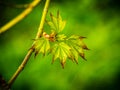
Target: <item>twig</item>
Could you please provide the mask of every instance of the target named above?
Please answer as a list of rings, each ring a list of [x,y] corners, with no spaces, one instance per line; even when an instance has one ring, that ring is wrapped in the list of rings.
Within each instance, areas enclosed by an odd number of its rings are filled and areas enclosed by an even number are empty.
[[[1,5],[13,8],[26,8],[30,5],[28,4],[21,4],[17,5],[12,3],[2,2],[0,0],[0,5]]]
[[[33,0],[33,2],[31,2],[27,8],[20,14],[12,20],[0,28],[0,34],[6,31],[10,28],[16,24],[28,15],[32,10],[41,0]]]
[[[0,90],[10,90],[10,88],[5,80],[2,76],[1,74],[0,77]]]
[[[23,61],[17,70],[12,77],[8,82],[8,85],[11,86],[13,84],[17,77],[21,72],[24,68],[28,61],[30,57],[34,51],[34,48],[31,48],[26,55]],[[45,22],[46,15],[48,10],[48,5],[49,7],[50,0],[46,0],[46,1],[42,15],[42,16],[39,28],[38,29],[37,36],[36,34],[36,39],[40,38],[41,35],[43,31],[43,26]],[[34,45],[34,42],[33,43]]]
[[[23,61],[14,74],[10,80],[9,80],[8,84],[10,87],[20,73],[21,72],[28,61],[33,51],[33,49],[30,49],[26,55]]]
[[[42,31],[43,33],[43,28],[45,21],[46,16],[48,11],[48,7],[50,2],[50,0],[46,0],[45,6],[43,10],[41,21],[39,26],[40,26],[38,29],[37,36],[36,34],[36,38],[37,40],[40,36],[41,38]]]

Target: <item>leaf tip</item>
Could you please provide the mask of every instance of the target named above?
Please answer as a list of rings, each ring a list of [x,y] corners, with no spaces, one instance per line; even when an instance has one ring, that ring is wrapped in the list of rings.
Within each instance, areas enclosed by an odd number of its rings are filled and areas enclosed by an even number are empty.
[[[51,64],[55,63],[54,62],[54,59],[53,58]]]
[[[81,36],[80,35],[79,39],[85,39],[87,37]]]
[[[34,59],[35,57],[36,59],[37,54],[38,56],[38,51],[35,51]]]
[[[59,17],[60,13],[58,9],[57,13],[57,17]]]
[[[52,21],[53,19],[53,15],[50,11],[50,17]]]
[[[83,45],[82,48],[86,50],[91,50],[85,45]]]
[[[87,61],[85,57],[84,53],[80,53],[80,56],[86,61]]]
[[[65,63],[65,61],[61,61],[62,68],[64,69]]]
[[[75,63],[78,64],[78,60],[75,60]]]

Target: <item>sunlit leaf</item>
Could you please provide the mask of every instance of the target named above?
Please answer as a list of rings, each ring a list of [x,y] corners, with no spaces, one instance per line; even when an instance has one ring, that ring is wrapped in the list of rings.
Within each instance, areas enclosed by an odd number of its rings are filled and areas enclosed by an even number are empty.
[[[70,59],[74,61],[78,64],[78,55],[79,57],[78,53],[72,45],[71,48],[72,46],[71,51],[71,58]]]
[[[64,65],[68,56],[71,56],[69,55],[70,53],[70,49],[71,49],[68,45],[63,42],[59,42],[61,43],[57,43],[55,44],[53,50],[52,48],[53,57],[53,61],[51,62],[53,62],[58,58],[59,58],[63,68],[64,68]],[[64,62],[64,63],[63,64],[63,62]]]
[[[58,48],[58,44],[56,44],[55,43],[54,48],[52,48],[53,57],[52,64],[58,57],[59,59],[60,53],[60,48]]]
[[[47,52],[50,48],[50,44],[48,39],[43,37],[42,38],[35,40],[35,45],[34,43],[35,51],[35,56],[39,53],[43,53],[43,54],[47,53]]]
[[[53,22],[49,21],[47,21],[47,23],[50,27],[52,30],[57,30],[57,28]]]
[[[53,64],[55,60],[59,59],[63,69],[66,62],[67,58],[72,60],[72,61],[77,63],[78,65],[78,60],[79,56],[85,60],[85,55],[84,50],[89,50],[87,46],[83,41],[84,37],[77,35],[72,35],[69,37],[68,37],[64,34],[59,33],[64,29],[64,28],[66,24],[66,21],[63,21],[61,16],[60,15],[59,11],[58,10],[56,18],[55,16],[53,16],[50,12],[51,21],[46,21],[48,25],[49,25],[51,29],[51,32],[52,33],[48,34],[45,32],[43,32],[43,34],[39,39],[35,40],[35,44],[33,45],[35,49],[35,56],[39,53],[43,53],[44,56],[48,51],[48,53],[52,53],[53,57],[52,62]]]
[[[73,35],[68,38],[68,42],[67,42],[72,48],[73,46],[72,51],[73,52],[74,52],[73,54],[74,58],[77,58],[75,59],[77,63],[78,60],[76,59],[78,58],[77,55],[80,55],[85,61],[86,59],[85,58],[84,49],[89,50],[85,44],[84,45],[83,38],[84,38],[86,37],[82,37],[75,35]],[[77,52],[77,53],[76,54],[76,52]]]
[[[53,24],[55,28],[55,29],[52,30],[58,30],[58,21],[56,17],[54,17],[52,13],[50,13],[51,21]],[[50,27],[51,27],[51,26],[50,25]]]
[[[61,32],[64,28],[66,24],[66,21],[63,21],[60,15],[59,10],[57,13],[57,17],[53,16],[52,12],[51,14],[50,12],[51,21],[46,21],[48,25],[49,25],[51,29],[56,31],[57,33]]]
[[[56,36],[56,40],[61,41],[65,40],[66,36],[63,34],[59,34],[57,35]]]
[[[58,21],[58,25],[59,31],[60,33],[64,28],[66,24],[66,21],[63,21],[61,16],[58,10],[57,15],[58,20],[57,18]]]

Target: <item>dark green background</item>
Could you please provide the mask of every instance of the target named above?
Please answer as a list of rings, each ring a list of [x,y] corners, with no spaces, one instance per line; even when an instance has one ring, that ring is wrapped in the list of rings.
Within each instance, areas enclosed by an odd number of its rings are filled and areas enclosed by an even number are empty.
[[[40,53],[35,59],[33,54],[30,59],[23,72],[19,76],[16,80],[12,87],[12,90],[119,90],[120,88],[119,84],[120,78],[120,21],[120,0],[51,0],[48,13],[46,18],[49,19],[49,13],[52,12],[55,16],[58,9],[59,10],[63,19],[65,19],[67,22],[66,26],[63,32],[68,36],[75,34],[88,37],[84,41],[91,50],[85,52],[87,61],[82,60],[84,59],[79,58],[79,64],[77,65],[69,60],[66,61],[65,69],[62,69],[58,59],[52,66],[51,64],[52,57],[50,55],[43,57]],[[0,34],[0,74],[8,81],[12,75],[16,70],[22,61],[27,52],[31,45],[36,35],[39,24],[41,17],[41,15],[45,0],[42,1],[38,6],[34,8],[32,12],[24,19],[4,33]],[[0,6],[0,27],[16,16],[24,10],[23,8],[14,8],[9,5],[4,5],[1,3]],[[22,4],[31,2],[32,0],[5,0],[0,2],[12,4]],[[46,23],[44,29],[47,29]]]

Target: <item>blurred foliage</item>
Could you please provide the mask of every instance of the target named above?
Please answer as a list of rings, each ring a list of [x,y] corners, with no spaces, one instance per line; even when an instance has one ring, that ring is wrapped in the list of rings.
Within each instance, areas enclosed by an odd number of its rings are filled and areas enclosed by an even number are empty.
[[[51,66],[51,61],[52,57],[49,55],[45,57],[41,55],[35,58],[32,56],[24,70],[19,76],[13,85],[12,89],[15,90],[119,90],[120,88],[119,84],[120,78],[120,56],[119,52],[120,48],[120,24],[120,1],[118,0],[62,0],[51,0],[49,11],[47,17],[51,11],[54,15],[58,9],[61,12],[61,16],[67,21],[66,26],[63,32],[69,36],[73,34],[81,35],[82,36],[86,36],[87,38],[85,42],[91,50],[86,53],[87,62],[80,59],[79,57],[79,64],[77,65],[73,63],[69,60],[66,64],[65,69],[62,69],[60,65],[58,60]],[[22,61],[24,57],[31,45],[36,34],[39,24],[44,3],[45,0],[42,1],[26,18],[4,33],[0,35],[0,74],[8,81],[12,75],[16,70]],[[8,6],[0,5],[0,26],[4,25],[7,22],[24,10],[23,8],[21,9],[13,8]],[[4,2],[11,3],[16,3],[18,4],[31,2],[31,0],[25,1],[27,0],[4,0]],[[47,25],[45,25],[44,29],[47,30]]]

